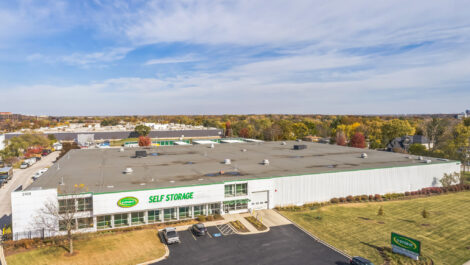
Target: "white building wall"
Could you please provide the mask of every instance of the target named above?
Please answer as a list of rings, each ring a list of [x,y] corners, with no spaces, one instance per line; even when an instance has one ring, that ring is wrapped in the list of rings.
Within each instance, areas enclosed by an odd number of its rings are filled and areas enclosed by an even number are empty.
[[[283,177],[273,179],[274,191],[274,206],[300,205],[311,202],[316,202],[327,201],[335,197],[345,197],[349,195],[367,195],[393,193],[399,193],[418,190],[426,187],[441,186],[439,180],[443,177],[444,173],[460,172],[460,163],[456,162],[448,163],[430,164],[402,167],[375,169],[354,171],[307,175]]]
[[[12,232],[14,236],[14,240],[18,240],[24,238],[26,238],[28,233],[31,233],[31,237],[41,237],[41,231],[44,227],[43,222],[41,222],[39,216],[43,214],[44,219],[48,219],[48,223],[50,224],[46,229],[50,232],[58,231],[58,222],[53,216],[44,216],[43,210],[47,204],[51,203],[57,205],[57,189],[48,189],[46,190],[40,190],[22,191],[12,192],[11,195],[12,217]]]

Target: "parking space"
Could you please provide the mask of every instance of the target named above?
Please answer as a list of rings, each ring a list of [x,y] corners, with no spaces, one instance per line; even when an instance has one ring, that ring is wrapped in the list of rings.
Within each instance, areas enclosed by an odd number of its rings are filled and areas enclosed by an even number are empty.
[[[226,265],[253,264],[268,264],[272,265],[283,264],[309,264],[322,265],[327,264],[346,265],[348,260],[340,254],[319,243],[293,225],[284,225],[282,226],[272,227],[270,231],[265,233],[246,235],[231,234],[223,235],[217,227],[208,227],[209,236],[196,237],[189,231],[179,232],[181,243],[169,246],[170,252],[169,258],[155,264],[185,264],[189,262],[193,264],[222,264]],[[213,236],[219,234],[221,236]]]

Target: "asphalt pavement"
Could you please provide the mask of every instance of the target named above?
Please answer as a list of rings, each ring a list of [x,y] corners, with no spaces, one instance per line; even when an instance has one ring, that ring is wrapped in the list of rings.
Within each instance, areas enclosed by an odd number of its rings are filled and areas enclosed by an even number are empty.
[[[166,264],[170,265],[177,264],[212,264],[235,265],[245,264],[274,265],[294,264],[299,265],[305,264],[318,265],[345,265],[349,264],[347,258],[318,242],[302,231],[293,225],[283,225],[281,226],[271,227],[270,232],[249,235],[229,234],[224,235],[219,231],[217,227],[208,227],[209,235],[201,237],[196,237],[189,231],[179,232],[181,243],[169,246],[170,254],[168,258],[155,264],[161,265]]]
[[[32,177],[37,171],[43,168],[51,166],[58,156],[60,152],[56,151],[44,157],[40,160],[31,166],[25,169],[14,169],[13,176],[11,180],[6,184],[0,188],[0,229],[6,224],[11,224],[11,192],[21,185],[22,185],[23,189],[30,185],[33,182]]]

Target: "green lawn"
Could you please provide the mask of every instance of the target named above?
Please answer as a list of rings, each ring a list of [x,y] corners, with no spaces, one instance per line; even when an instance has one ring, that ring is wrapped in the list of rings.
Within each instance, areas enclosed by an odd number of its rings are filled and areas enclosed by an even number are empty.
[[[122,265],[135,264],[156,259],[165,255],[165,247],[160,241],[157,234],[157,230],[153,229],[146,229],[144,230],[138,230],[130,232],[110,234],[108,235],[104,234],[90,239],[76,240],[74,246],[75,250],[77,251],[76,255],[70,257],[66,255],[66,250],[61,247],[45,247],[15,254],[6,257],[8,265],[27,265],[31,264],[40,265],[86,265],[90,264],[99,265],[111,264]]]
[[[137,142],[138,140],[138,138],[125,138],[127,139],[115,140],[111,140],[110,142],[110,146],[120,146],[124,145],[125,142]]]
[[[464,183],[469,184],[470,184],[470,172],[462,172],[462,173],[464,177]]]
[[[401,201],[344,204],[327,206],[319,209],[295,212],[281,211],[286,216],[318,237],[351,255],[358,255],[370,258],[376,265],[385,262],[376,247],[390,247],[390,235],[392,231],[420,240],[422,247],[422,254],[433,259],[434,264],[461,265],[470,259],[470,192],[460,192],[451,194]],[[420,215],[424,208],[430,213],[430,217],[425,219]],[[377,213],[380,206],[384,209],[385,216],[378,216]],[[390,264],[401,264],[396,261]]]

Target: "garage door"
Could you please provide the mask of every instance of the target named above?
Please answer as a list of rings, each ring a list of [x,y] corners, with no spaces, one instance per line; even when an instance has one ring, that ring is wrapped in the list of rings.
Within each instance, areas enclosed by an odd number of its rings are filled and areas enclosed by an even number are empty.
[[[267,209],[268,207],[269,198],[268,195],[268,191],[262,191],[258,192],[253,192],[251,195],[251,208],[254,209]]]

